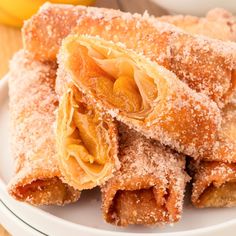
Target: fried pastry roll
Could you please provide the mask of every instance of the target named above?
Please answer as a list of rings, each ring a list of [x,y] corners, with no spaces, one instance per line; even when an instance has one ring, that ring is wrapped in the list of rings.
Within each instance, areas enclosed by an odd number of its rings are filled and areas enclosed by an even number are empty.
[[[12,152],[16,166],[15,173],[8,186],[8,191],[15,199],[28,202],[35,205],[50,204],[65,205],[63,204],[74,202],[79,199],[80,193],[67,184],[62,182],[55,149],[55,139],[53,129],[53,125],[55,122],[55,117],[54,112],[58,105],[57,98],[54,89],[56,74],[56,66],[50,63],[44,64],[37,61],[33,60],[31,56],[22,50],[16,54],[10,64],[10,71],[8,75],[9,81],[10,112],[11,128],[11,140]]]
[[[102,192],[102,209],[104,217],[107,222],[121,226],[126,226],[132,224],[137,224],[148,225],[164,223],[173,223],[180,220],[182,210],[185,187],[188,177],[184,170],[185,166],[185,160],[184,156],[176,153],[154,141],[145,137],[133,130],[129,130],[125,125],[119,126],[120,138],[120,147],[119,158],[121,162],[121,167],[107,183],[101,188]]]
[[[77,189],[81,190],[86,189],[90,189],[103,183],[110,178],[115,170],[119,168],[119,161],[117,156],[118,150],[117,131],[116,124],[110,116],[103,113],[91,106],[83,94],[71,83],[67,83],[66,78],[63,71],[58,72],[57,81],[57,91],[59,95],[60,101],[57,118],[57,130],[56,135],[58,156],[60,169],[63,175],[65,182]]]
[[[223,9],[217,9],[219,8],[210,10],[204,18],[199,18],[195,16],[185,15],[177,15],[173,16],[169,15],[158,18],[161,21],[167,22],[173,24],[178,27],[183,29],[189,33],[194,34],[198,34],[207,36],[213,38],[219,39],[225,41],[236,41],[236,18],[229,12]]]
[[[233,101],[230,105],[229,103],[222,112],[223,114],[223,119],[220,140],[213,153],[209,158],[204,158],[208,161],[201,161],[200,164],[192,162],[191,166],[192,168],[193,181],[192,200],[193,204],[197,207],[225,207],[236,206],[236,105]],[[214,160],[216,161],[209,162],[209,160]]]
[[[220,122],[220,113],[215,103],[205,96],[192,90],[172,73],[161,66],[121,46],[97,37],[72,35],[67,37],[62,46],[58,59],[60,67],[67,72],[68,76],[82,92],[84,92],[92,103],[131,127],[154,139],[179,151],[197,158],[210,152],[215,142],[218,126]]]
[[[202,34],[211,37],[220,38],[218,39],[236,41],[236,18],[230,13],[223,9],[213,9],[206,14],[208,15],[204,18],[199,18],[192,16],[164,16],[160,18],[160,20],[167,21],[174,24],[179,27],[182,28],[191,33],[198,34]],[[222,122],[217,141],[213,150],[212,154],[203,158],[208,161],[221,161],[231,163],[231,162],[236,163],[236,117],[236,109],[235,102],[230,102],[226,107],[222,109],[223,122]],[[235,98],[236,93],[234,93]]]
[[[208,207],[229,207],[236,206],[236,163],[227,163],[212,161],[214,162],[201,162],[198,166],[195,162],[192,167],[194,174],[193,181],[193,187],[191,199],[194,206],[201,208]]]
[[[137,14],[123,13],[116,10],[77,6],[45,4],[37,14],[27,21],[23,28],[23,35],[24,47],[33,53],[36,58],[47,60],[54,60],[57,54],[63,38],[69,34],[72,30],[80,34],[88,34],[94,36],[99,36],[105,39],[123,43],[126,47],[144,55],[152,60],[157,62],[173,72],[193,89],[206,94],[223,107],[235,89],[236,72],[236,48],[235,44],[198,36],[191,35],[172,25],[146,15],[142,16]]]

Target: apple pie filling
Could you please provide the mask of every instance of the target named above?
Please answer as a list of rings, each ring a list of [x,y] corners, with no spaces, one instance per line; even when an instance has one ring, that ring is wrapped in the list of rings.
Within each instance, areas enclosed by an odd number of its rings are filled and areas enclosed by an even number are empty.
[[[158,94],[154,79],[150,77],[146,71],[138,66],[131,58],[114,49],[105,48],[101,45],[92,45],[83,41],[79,44],[75,41],[69,45],[69,51],[74,52],[81,50],[83,57],[87,57],[86,62],[91,67],[95,69],[83,77],[83,69],[78,64],[78,60],[71,58],[70,62],[70,67],[74,73],[80,75],[80,80],[79,82],[93,91],[96,96],[104,100],[109,104],[123,112],[127,113],[131,117],[139,118],[143,119],[145,114],[150,111],[152,102],[156,99]],[[81,53],[72,53],[77,56]]]
[[[109,130],[112,125],[112,121],[104,119],[101,113],[89,107],[82,99],[82,94],[74,87],[69,89],[64,95],[60,104],[59,109],[57,123],[57,130],[58,148],[60,151],[60,157],[62,168],[66,173],[65,175],[73,176],[73,181],[79,181],[73,185],[78,186],[89,181],[98,182],[109,172],[112,166],[111,159],[114,154],[111,150],[111,138],[109,135]]]

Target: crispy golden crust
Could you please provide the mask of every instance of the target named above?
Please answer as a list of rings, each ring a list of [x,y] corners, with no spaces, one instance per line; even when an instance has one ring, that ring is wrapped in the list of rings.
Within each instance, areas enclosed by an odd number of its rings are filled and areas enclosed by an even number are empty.
[[[175,15],[173,16],[169,15],[158,18],[161,21],[167,22],[173,24],[178,27],[181,28],[189,33],[202,35],[213,38],[219,39],[225,41],[236,41],[236,18],[229,12],[223,9],[211,9],[204,18],[199,18],[194,16],[186,15]]]
[[[67,72],[70,78],[90,99],[92,103],[131,127],[160,142],[188,155],[198,158],[211,154],[214,145],[216,140],[217,131],[220,123],[219,111],[215,103],[202,94],[199,94],[189,88],[172,73],[152,62],[144,57],[126,49],[124,46],[118,45],[95,37],[72,35],[65,40],[63,44],[58,58],[60,67]],[[157,97],[150,104],[150,109],[129,113],[113,104],[103,92],[100,96],[96,86],[98,80],[99,83],[101,77],[106,76],[104,70],[112,68],[112,65],[106,66],[106,58],[112,62],[117,59],[122,68],[122,60],[125,60],[128,67],[129,61],[138,73],[149,76],[156,82],[151,82],[158,92]],[[104,67],[103,71],[96,62],[97,59],[88,53],[92,54],[92,48],[96,48],[96,55],[99,59],[99,50],[101,49],[104,57],[104,61],[100,60]],[[140,84],[139,90],[141,94],[143,88]],[[146,99],[144,94],[142,99]],[[138,75],[134,80],[138,79]]]
[[[11,124],[11,141],[13,158],[15,158],[16,170],[15,174],[8,186],[8,190],[11,195],[18,200],[25,201],[29,203],[37,205],[48,204],[54,204],[61,205],[78,200],[80,193],[61,181],[61,173],[58,166],[57,158],[55,154],[55,139],[53,131],[53,125],[55,121],[55,117],[54,113],[58,103],[54,89],[56,67],[53,63],[43,64],[37,61],[33,60],[31,56],[20,50],[14,57],[10,64],[9,81],[10,110]]]
[[[122,226],[126,226],[130,224],[138,224],[147,225],[165,223],[173,223],[180,219],[182,210],[185,185],[188,178],[184,170],[185,165],[184,156],[175,153],[155,142],[147,139],[133,130],[129,130],[125,125],[119,126],[121,137],[119,158],[121,162],[121,169],[115,173],[114,177],[107,182],[102,188],[102,208],[105,220],[110,223]]]
[[[133,49],[166,67],[178,75],[180,79],[186,82],[191,88],[204,93],[216,101],[218,105],[223,106],[234,91],[236,78],[232,74],[236,67],[236,48],[235,44],[223,42],[199,36],[192,36],[168,24],[148,16],[133,15],[114,10],[95,8],[78,7],[47,4],[42,7],[40,11],[26,23],[23,29],[23,36],[25,48],[33,53],[35,57],[45,60],[55,59],[57,53],[62,40],[76,26],[75,31],[80,34],[89,34],[95,36],[97,35],[107,40],[124,43],[128,48]]]
[[[231,163],[236,163],[236,130],[235,126],[236,122],[235,118],[236,116],[235,100],[225,107],[222,111],[223,120],[216,144],[211,155],[203,157],[205,160],[214,162],[201,162],[200,165],[193,161],[191,166],[193,178],[193,182],[192,201],[195,206],[200,208],[207,207],[215,207],[236,206],[236,169],[235,164],[226,164],[222,162]],[[234,16],[228,12],[222,9],[215,9],[208,12],[206,18],[199,18],[192,16],[165,16],[160,18],[160,20],[166,21],[175,25],[193,34],[201,34],[210,37],[228,41],[229,40],[236,41],[236,20]]]
[[[222,111],[222,122],[220,130],[218,136],[218,141],[215,143],[212,154],[204,157],[204,160],[211,161],[221,161],[231,163],[236,163],[236,103],[233,101],[227,105]]]
[[[201,208],[206,207],[229,207],[236,206],[236,165],[227,163],[219,162],[201,162],[199,165],[195,163],[191,167],[194,173],[193,181],[193,187],[191,199],[194,206]]]
[[[233,101],[225,107],[222,112],[223,118],[222,126],[220,132],[218,145],[216,145],[214,149],[213,154],[205,158],[206,161],[200,162],[200,164],[192,163],[191,167],[192,167],[193,182],[192,199],[193,204],[197,207],[227,207],[236,206],[236,141],[236,105]]]

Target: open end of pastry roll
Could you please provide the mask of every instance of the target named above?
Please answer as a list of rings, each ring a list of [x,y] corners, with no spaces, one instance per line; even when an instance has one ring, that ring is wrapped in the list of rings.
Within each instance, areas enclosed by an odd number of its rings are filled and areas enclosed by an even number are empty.
[[[102,183],[111,177],[112,173],[119,165],[117,157],[117,135],[116,126],[112,119],[101,113],[90,106],[88,104],[83,97],[82,93],[75,87],[71,86],[63,95],[59,106],[57,122],[57,147],[59,154],[60,164],[60,168],[67,183],[80,190],[85,189],[92,188]]]
[[[185,185],[188,178],[184,170],[185,166],[185,162],[184,157],[159,144],[148,139],[133,130],[129,130],[126,126],[119,124],[120,140],[120,147],[119,158],[121,162],[121,167],[114,175],[102,188],[102,208],[105,220],[109,223],[115,224],[121,226],[126,226],[132,224],[136,224],[149,225],[165,223],[172,223],[178,221],[182,212],[182,208]]]
[[[78,193],[75,192],[74,188],[73,188],[68,185],[64,183],[57,177],[51,177],[53,178],[38,179],[28,183],[24,185],[18,183],[15,187],[10,189],[9,191],[13,197],[14,196],[17,200],[23,201],[27,201],[34,205],[39,205],[40,202],[43,202],[43,204],[54,204],[63,205],[77,200],[78,198]]]
[[[87,94],[91,102],[130,126],[142,132],[146,135],[187,154],[196,157],[210,150],[214,142],[219,123],[220,123],[219,111],[215,103],[211,101],[205,96],[195,92],[177,78],[174,74],[162,67],[140,55],[128,50],[122,45],[103,40],[97,37],[72,35],[65,38],[59,57],[59,64],[65,65],[65,69],[77,87]]]
[[[138,224],[140,222],[136,219],[139,219],[141,224],[143,223],[143,219],[147,219],[149,224],[155,224],[157,220],[157,216],[159,221],[166,221],[167,217],[161,213],[161,208],[157,210],[157,204],[159,205],[155,196],[156,189],[152,187],[148,189],[135,190],[131,191],[127,190],[119,190],[116,194],[114,198],[112,207],[110,208],[110,212],[109,216],[113,216],[114,218],[114,213],[118,219],[122,219],[120,223],[122,225],[134,224]],[[112,221],[112,218],[107,221]],[[166,206],[161,206],[164,208]],[[132,209],[132,212],[129,210]]]
[[[123,52],[117,47],[105,44],[99,40],[93,42],[92,38],[85,39],[84,37],[77,40],[72,38],[68,45],[68,53],[72,55],[68,61],[68,65],[75,74],[76,75],[81,75],[80,69],[85,70],[86,77],[80,77],[75,82],[87,87],[95,93],[97,97],[104,100],[110,107],[114,107],[125,113],[130,117],[138,119],[144,119],[147,113],[151,110],[152,106],[151,104],[157,99],[158,93],[156,84],[154,82],[165,83],[161,76],[157,79],[161,81],[154,81],[154,78],[150,77],[144,69],[139,67],[135,61],[123,51]],[[77,58],[80,51],[81,53],[81,58]],[[85,62],[79,65],[81,59]],[[84,68],[85,64],[88,66]],[[89,70],[91,67],[93,70]]]
[[[115,182],[107,183],[113,185],[107,188],[111,188],[109,194],[106,198],[105,207],[108,207],[105,214],[105,218],[107,222],[122,226],[126,226],[132,224],[140,224],[149,225],[169,222],[169,223],[178,221],[180,218],[181,209],[174,205],[179,201],[179,194],[183,194],[173,189],[167,184],[160,179],[156,178],[155,175],[150,173],[142,177],[138,175],[133,177],[129,179],[126,174],[127,179],[123,183]],[[177,183],[173,183],[174,185]]]
[[[195,173],[194,178],[193,190],[192,195],[192,201],[194,206],[202,208],[207,207],[229,207],[236,206],[236,165],[232,163],[232,164],[220,162],[203,162],[199,165],[193,167]]]
[[[236,180],[235,178],[234,182],[228,182],[223,184],[219,187],[217,187],[212,184],[203,192],[199,198],[199,206],[208,207],[229,207],[236,206]]]
[[[63,39],[72,32],[76,32],[81,35],[83,34],[95,36],[99,36],[107,40],[124,43],[127,47],[145,55],[154,61],[174,72],[182,80],[195,90],[205,94],[222,106],[228,102],[228,98],[234,92],[234,87],[230,86],[236,81],[231,76],[231,71],[236,69],[235,50],[236,46],[233,44],[196,35],[191,35],[170,24],[161,21],[152,16],[126,13],[117,10],[92,7],[75,6],[62,4],[52,4],[46,3],[41,8],[37,14],[27,21],[25,23],[22,31],[24,47],[40,60],[55,60]],[[226,24],[228,29],[223,32],[224,27],[220,25],[216,27],[209,25],[209,31],[207,28],[207,35],[215,37],[222,33],[224,39],[230,40],[229,33],[236,30],[229,28],[233,21],[229,20]],[[222,17],[219,12],[215,14],[218,22]],[[201,33],[202,29],[197,28],[194,33]]]

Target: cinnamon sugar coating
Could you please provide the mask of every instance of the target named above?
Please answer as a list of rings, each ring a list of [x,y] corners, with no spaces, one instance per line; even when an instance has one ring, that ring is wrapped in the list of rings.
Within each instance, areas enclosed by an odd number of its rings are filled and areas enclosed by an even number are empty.
[[[223,120],[219,134],[219,138],[211,155],[204,158],[205,161],[201,161],[200,163],[192,161],[190,168],[191,168],[193,179],[193,186],[191,199],[194,206],[202,208],[205,207],[229,207],[236,206],[236,137],[236,105],[234,100],[229,104],[222,110],[222,114]]]
[[[193,187],[191,199],[194,206],[202,208],[205,207],[229,207],[236,206],[236,165],[232,163],[232,164],[220,162],[212,161],[214,162],[201,162],[200,164],[192,163],[191,170],[195,173],[193,178],[194,184],[193,182]]]
[[[217,9],[210,11],[204,19],[188,16],[165,17],[157,19],[147,14],[143,15],[124,13],[114,10],[61,5],[45,4],[37,14],[27,21],[23,29],[24,48],[33,55],[21,52],[14,58],[11,64],[10,79],[10,104],[13,154],[16,161],[16,174],[9,186],[9,191],[16,199],[26,201],[32,204],[56,204],[60,205],[75,201],[79,198],[80,193],[68,185],[63,183],[55,154],[55,140],[52,126],[55,121],[55,112],[58,102],[54,90],[55,75],[56,67],[54,63],[63,39],[70,33],[84,34],[92,36],[98,36],[107,40],[120,44],[162,65],[174,73],[192,89],[185,86],[177,86],[180,91],[172,107],[168,105],[166,110],[173,108],[174,112],[184,110],[186,105],[182,100],[183,90],[196,101],[217,112],[204,111],[199,119],[203,120],[207,118],[214,120],[215,133],[208,135],[209,127],[205,126],[206,130],[197,136],[202,143],[203,149],[198,149],[190,143],[184,149],[175,137],[185,132],[184,125],[180,132],[176,132],[174,140],[160,130],[155,130],[158,140],[192,156],[204,159],[200,164],[194,163],[192,167],[194,174],[194,179],[192,199],[193,204],[198,207],[232,206],[236,205],[236,170],[235,166],[236,158],[235,131],[235,103],[228,104],[234,94],[236,83],[236,44],[222,41],[236,41],[236,30],[235,17],[226,11]],[[120,146],[120,153],[121,169],[103,186],[103,211],[106,221],[117,225],[170,223],[178,221],[181,215],[185,184],[187,179],[184,169],[185,162],[183,156],[174,152],[158,143],[145,137],[133,130],[127,132],[128,127],[121,125],[120,130],[121,139]],[[194,93],[191,89],[205,94],[216,102],[222,110],[223,121],[222,123],[215,104],[204,96]],[[165,126],[171,127],[187,117],[180,111],[177,120],[173,120]],[[189,122],[194,133],[204,126]],[[86,99],[95,104],[101,109],[105,108],[86,94]],[[104,115],[117,117],[117,110],[111,109]],[[143,132],[138,126],[127,122],[129,126]],[[152,138],[154,132],[152,128],[145,135]],[[57,93],[61,94],[62,83],[67,82],[62,79]],[[198,110],[203,111],[198,105],[189,114]],[[184,29],[184,31],[165,22],[166,21]],[[210,138],[214,140],[213,145],[207,145]],[[64,73],[64,64],[60,69]],[[195,141],[194,137],[188,136],[191,140]],[[119,119],[126,124],[126,119]],[[220,39],[215,40],[204,36]]]
[[[219,106],[223,106],[228,100],[235,88],[235,75],[232,74],[236,67],[236,45],[233,43],[216,40],[200,36],[193,36],[167,23],[160,21],[153,17],[146,15],[142,16],[137,14],[124,13],[116,10],[76,6],[78,7],[59,5],[45,4],[37,14],[27,21],[23,29],[24,47],[33,53],[35,57],[45,60],[50,60],[55,59],[60,45],[63,38],[69,34],[73,28],[78,34],[89,34],[95,36],[97,35],[107,40],[124,43],[127,47],[141,53],[176,73],[180,79],[187,83],[191,88],[204,93],[209,96],[217,102]]]
[[[52,204],[63,205],[78,200],[80,193],[61,181],[61,174],[59,170],[57,159],[55,152],[55,139],[53,130],[53,126],[55,121],[55,110],[58,104],[57,98],[54,89],[56,70],[56,65],[53,63],[43,63],[36,61],[27,53],[21,49],[13,58],[10,64],[10,71],[8,75],[9,81],[10,112],[11,126],[11,140],[12,154],[15,160],[15,173],[8,186],[9,193],[16,199],[37,205],[43,205]]]
[[[219,161],[231,163],[236,163],[236,103],[233,101],[227,105],[223,110],[222,108],[222,122],[221,127],[218,134],[218,138],[214,146],[213,151],[209,156],[206,156],[202,159],[209,161]]]
[[[155,139],[165,145],[167,145],[178,151],[191,156],[197,159],[211,154],[216,141],[221,121],[220,112],[215,103],[206,96],[192,90],[172,73],[164,68],[131,50],[128,50],[124,45],[118,44],[103,40],[99,37],[85,36],[80,36],[76,34],[67,37],[64,41],[58,56],[59,70],[65,71],[69,79],[89,98],[91,103],[96,106],[101,110],[129,126],[142,133],[147,137]],[[155,99],[150,102],[150,107],[143,111],[139,111],[131,113],[125,111],[108,100],[105,93],[100,96],[95,87],[91,87],[103,76],[106,76],[105,71],[107,67],[102,70],[96,62],[96,58],[88,54],[88,50],[92,51],[92,48],[96,48],[97,56],[102,47],[104,60],[114,60],[120,56],[109,57],[109,52],[112,55],[121,55],[120,60],[126,60],[126,63],[132,62],[137,71],[146,76],[150,76],[152,83],[158,94]],[[140,86],[139,91],[144,87]]]
[[[188,178],[184,170],[185,166],[185,160],[184,156],[178,154],[154,141],[147,139],[135,131],[130,129],[126,126],[120,124],[119,128],[120,136],[120,149],[119,158],[121,162],[121,168],[115,173],[113,178],[108,181],[102,188],[102,208],[105,220],[110,223],[122,226],[126,226],[130,224],[140,224],[145,225],[176,222],[180,219],[182,210],[185,185]]]

